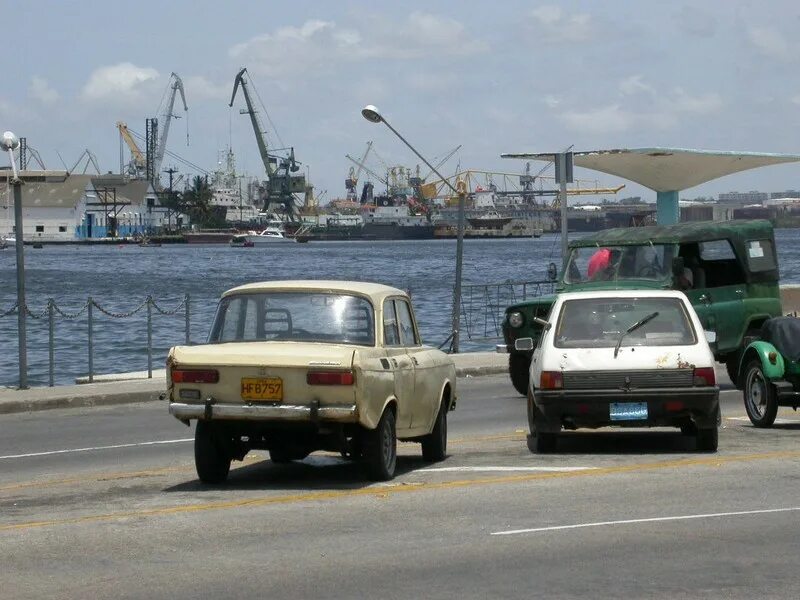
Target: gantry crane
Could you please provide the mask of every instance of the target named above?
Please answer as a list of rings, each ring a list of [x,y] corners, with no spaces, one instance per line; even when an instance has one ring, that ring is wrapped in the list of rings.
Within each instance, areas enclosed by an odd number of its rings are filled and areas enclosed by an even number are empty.
[[[161,135],[157,147],[153,167],[153,171],[157,180],[162,165],[171,122],[173,118],[181,118],[174,114],[174,104],[177,93],[180,92],[181,99],[183,104],[184,112],[188,112],[182,80],[177,74],[173,72],[170,77],[170,95],[165,109]]]
[[[297,204],[294,197],[294,193],[306,193],[306,183],[304,174],[294,175],[299,169],[299,163],[295,160],[294,149],[290,147],[288,157],[282,157],[275,154],[270,154],[267,138],[251,96],[249,87],[251,83],[245,77],[247,73],[247,68],[242,68],[236,76],[229,106],[233,106],[236,95],[240,87],[244,96],[247,109],[240,109],[240,113],[249,115],[260,155],[268,180],[264,200],[264,208],[269,208],[270,204],[275,203],[280,204],[287,215],[294,221],[297,217],[298,211]]]

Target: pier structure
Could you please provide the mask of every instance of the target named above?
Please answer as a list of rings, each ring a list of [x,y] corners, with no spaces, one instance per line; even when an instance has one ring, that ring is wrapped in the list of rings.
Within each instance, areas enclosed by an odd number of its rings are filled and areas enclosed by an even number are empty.
[[[788,154],[722,151],[656,147],[649,148],[593,150],[573,153],[575,165],[628,179],[656,192],[657,212],[657,223],[666,225],[679,223],[680,219],[679,195],[682,191],[730,174],[766,166],[800,161],[800,155]],[[506,158],[547,161],[552,162],[556,153],[505,153],[500,156]]]

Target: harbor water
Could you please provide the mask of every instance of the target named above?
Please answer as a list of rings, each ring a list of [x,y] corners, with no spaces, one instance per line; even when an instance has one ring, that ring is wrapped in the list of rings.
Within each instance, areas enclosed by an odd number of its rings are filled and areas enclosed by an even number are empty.
[[[254,248],[232,248],[226,245],[166,245],[159,247],[140,247],[136,245],[100,246],[45,246],[41,249],[25,248],[27,299],[31,311],[40,315],[50,297],[67,313],[77,312],[90,296],[105,309],[117,313],[129,312],[150,295],[166,310],[178,306],[187,292],[191,297],[191,342],[205,341],[220,293],[234,286],[255,281],[289,279],[333,279],[375,281],[410,291],[423,338],[428,345],[440,345],[449,335],[455,267],[455,240],[389,242],[322,242],[303,244],[276,244]],[[464,285],[544,280],[549,262],[560,263],[560,242],[558,236],[546,235],[537,239],[465,240],[463,268]],[[127,319],[112,319],[95,310],[93,332],[95,374],[143,370],[147,368],[146,312],[142,311]],[[85,313],[74,320],[57,319],[55,325],[55,383],[67,384],[88,373],[87,318]],[[28,319],[29,385],[46,385],[48,377],[48,319]],[[183,311],[174,316],[153,315],[153,368],[160,368],[170,346],[184,343]],[[2,349],[0,364],[0,386],[16,386],[18,374],[16,314],[0,318],[0,341]],[[776,230],[782,283],[800,283],[800,229]],[[17,299],[14,249],[0,250],[0,313],[10,309]],[[495,341],[470,339],[462,332],[462,350],[490,349]]]

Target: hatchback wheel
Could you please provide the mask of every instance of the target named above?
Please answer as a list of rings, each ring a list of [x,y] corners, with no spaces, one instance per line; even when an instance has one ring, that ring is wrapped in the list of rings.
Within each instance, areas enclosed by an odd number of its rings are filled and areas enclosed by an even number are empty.
[[[718,446],[718,429],[716,426],[708,429],[698,429],[696,435],[696,447],[699,452],[717,452]]]
[[[746,412],[752,424],[756,427],[764,428],[772,426],[776,418],[778,406],[774,388],[764,374],[759,360],[754,360],[747,364],[744,375],[744,388],[743,393]]]

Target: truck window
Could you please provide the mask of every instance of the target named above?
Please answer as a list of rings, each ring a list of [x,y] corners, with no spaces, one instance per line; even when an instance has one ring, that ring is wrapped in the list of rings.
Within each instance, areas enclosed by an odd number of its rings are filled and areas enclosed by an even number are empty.
[[[740,284],[745,282],[744,268],[737,258],[732,246],[727,239],[699,242],[699,268],[704,271],[705,287],[717,287]],[[696,281],[694,288],[699,288]]]
[[[777,268],[774,247],[771,240],[765,239],[763,240],[754,240],[748,241],[746,245],[748,266],[751,271],[755,272],[773,270]]]

